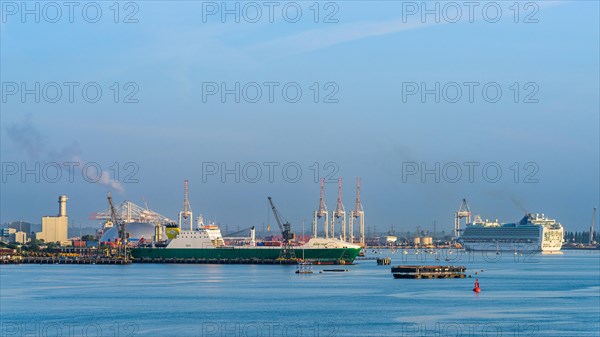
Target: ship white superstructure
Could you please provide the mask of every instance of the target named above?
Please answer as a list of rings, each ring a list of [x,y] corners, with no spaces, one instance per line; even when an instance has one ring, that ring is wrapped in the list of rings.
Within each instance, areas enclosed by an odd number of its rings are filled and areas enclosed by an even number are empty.
[[[511,251],[520,252],[524,251],[559,252],[562,246],[564,234],[562,225],[555,220],[547,218],[544,214],[526,214],[526,216],[517,223],[511,223],[501,224],[497,222],[483,221],[478,216],[473,223],[468,223],[459,240],[466,250],[475,251]]]

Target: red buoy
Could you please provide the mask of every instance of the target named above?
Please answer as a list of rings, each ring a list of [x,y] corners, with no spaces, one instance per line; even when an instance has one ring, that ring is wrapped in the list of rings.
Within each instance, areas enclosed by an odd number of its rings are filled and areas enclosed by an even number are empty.
[[[480,291],[480,286],[478,280],[479,279],[476,279],[473,290],[474,292],[479,293]]]

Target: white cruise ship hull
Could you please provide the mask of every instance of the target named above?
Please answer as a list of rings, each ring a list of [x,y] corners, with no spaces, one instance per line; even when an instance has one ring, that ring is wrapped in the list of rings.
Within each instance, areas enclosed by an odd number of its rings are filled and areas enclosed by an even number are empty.
[[[466,250],[473,251],[501,251],[524,252],[548,252],[546,253],[558,252],[561,250],[563,241],[563,227],[559,224],[545,218],[535,218],[531,221],[525,221],[529,218],[525,217],[519,224],[497,225],[467,225],[462,235],[459,240]],[[543,221],[548,223],[537,224]]]
[[[506,251],[522,253],[527,252],[557,252],[561,250],[562,245],[563,244],[543,247],[539,242],[495,242],[491,240],[487,241],[475,242],[466,241],[462,240],[462,244],[467,251]]]

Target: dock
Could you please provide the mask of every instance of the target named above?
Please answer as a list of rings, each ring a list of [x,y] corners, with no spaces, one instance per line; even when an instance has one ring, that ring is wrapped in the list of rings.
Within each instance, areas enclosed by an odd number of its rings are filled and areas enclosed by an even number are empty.
[[[95,264],[100,265],[122,265],[129,264],[133,261],[121,258],[103,257],[70,257],[66,258],[62,257],[32,257],[29,256],[25,257],[9,259],[1,259],[0,264],[86,264],[91,265]]]
[[[423,278],[465,278],[465,274],[466,268],[463,266],[396,266],[391,268],[392,273],[394,278],[420,279]]]

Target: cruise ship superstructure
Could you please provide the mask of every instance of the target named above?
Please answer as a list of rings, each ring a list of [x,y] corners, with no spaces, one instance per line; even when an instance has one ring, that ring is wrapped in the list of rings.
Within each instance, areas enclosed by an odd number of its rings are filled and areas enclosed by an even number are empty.
[[[527,213],[518,223],[509,223],[501,224],[496,221],[483,221],[478,215],[473,222],[467,224],[459,240],[466,250],[475,251],[540,251],[546,253],[559,252],[562,246],[564,234],[563,227],[560,223],[553,219],[549,219],[543,214],[533,214]]]

